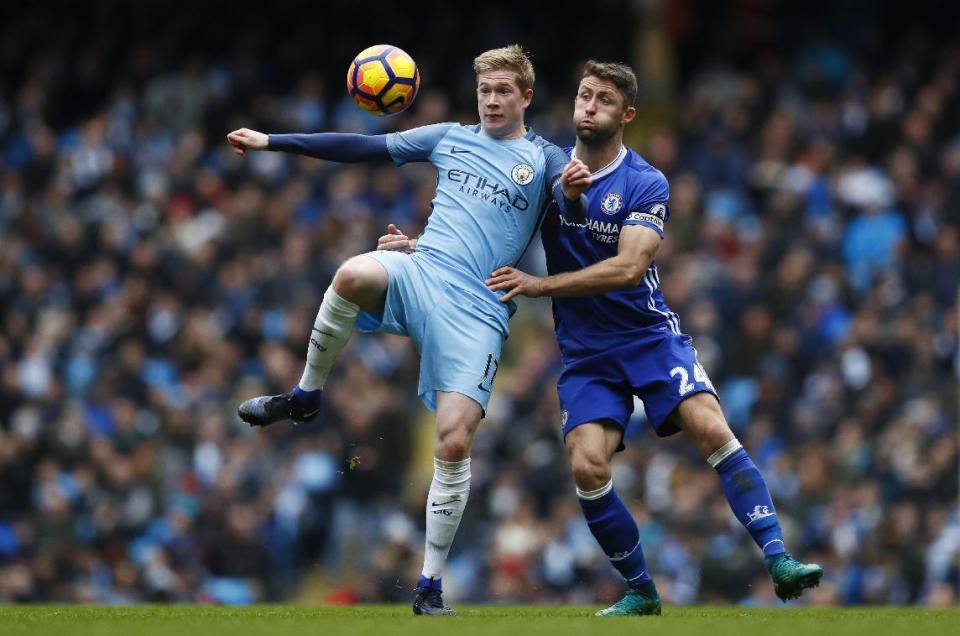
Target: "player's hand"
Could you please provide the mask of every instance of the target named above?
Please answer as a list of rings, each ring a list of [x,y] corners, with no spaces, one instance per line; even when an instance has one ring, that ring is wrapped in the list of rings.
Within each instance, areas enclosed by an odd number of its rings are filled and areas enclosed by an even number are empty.
[[[387,234],[383,235],[378,239],[377,250],[394,251],[400,251],[405,253],[409,253],[413,252],[416,241],[415,239],[410,239],[393,223],[387,225]]]
[[[500,302],[505,303],[517,295],[522,295],[530,297],[542,297],[543,278],[531,275],[511,267],[503,267],[494,271],[485,282],[489,289],[493,291],[507,290],[507,292],[500,298]]]
[[[268,146],[268,135],[260,132],[245,128],[241,128],[227,134],[228,141],[233,148],[234,152],[242,156],[245,155],[247,150],[265,150]]]
[[[574,200],[578,199],[583,192],[587,190],[592,183],[592,174],[586,165],[578,159],[574,158],[567,164],[562,173],[561,178],[561,185],[564,195],[567,199]]]

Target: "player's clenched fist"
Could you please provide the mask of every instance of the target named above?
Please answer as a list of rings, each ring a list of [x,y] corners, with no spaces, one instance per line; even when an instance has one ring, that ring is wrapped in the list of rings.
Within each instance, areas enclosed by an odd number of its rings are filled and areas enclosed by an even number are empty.
[[[227,136],[228,141],[231,145],[236,153],[242,156],[249,150],[265,150],[268,146],[268,135],[260,132],[245,128],[241,128],[231,132]]]
[[[577,199],[592,183],[592,175],[586,164],[574,157],[565,167],[561,176],[561,184],[565,197],[571,200]]]

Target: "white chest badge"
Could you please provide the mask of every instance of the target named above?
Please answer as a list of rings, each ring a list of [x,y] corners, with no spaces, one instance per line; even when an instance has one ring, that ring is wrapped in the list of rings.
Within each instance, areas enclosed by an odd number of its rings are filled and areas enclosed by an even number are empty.
[[[534,169],[528,164],[521,163],[514,166],[511,172],[511,177],[514,182],[519,185],[524,186],[532,182],[535,175]]]
[[[621,194],[614,192],[609,192],[601,199],[601,208],[604,213],[608,215],[613,215],[620,211],[623,205],[623,198]]]

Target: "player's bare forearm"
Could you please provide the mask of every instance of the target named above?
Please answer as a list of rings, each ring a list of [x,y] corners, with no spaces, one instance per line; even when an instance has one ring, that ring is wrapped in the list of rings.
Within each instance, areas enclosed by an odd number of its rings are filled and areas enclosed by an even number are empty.
[[[634,288],[639,284],[644,274],[652,262],[652,255],[644,262],[628,262],[617,255],[580,270],[549,276],[543,280],[542,291],[544,296],[557,297],[582,296],[593,295]]]
[[[486,284],[492,291],[507,291],[500,301],[505,302],[516,295],[562,297],[595,295],[637,287],[652,263],[659,247],[660,236],[651,229],[640,226],[626,226],[622,231],[617,255],[579,270],[542,277],[535,277],[510,267],[501,268],[492,273]]]
[[[583,269],[544,277],[533,276],[511,267],[500,268],[492,273],[486,284],[493,291],[506,291],[500,300],[505,303],[515,296],[539,297],[544,296],[554,297],[587,296],[636,287],[645,271],[642,264],[633,265],[618,257],[612,257]]]
[[[633,288],[637,286],[652,263],[659,248],[660,237],[655,231],[643,226],[626,226],[621,230],[617,255],[593,264],[583,269],[549,276],[544,279],[541,287],[542,295],[556,297],[592,295]]]

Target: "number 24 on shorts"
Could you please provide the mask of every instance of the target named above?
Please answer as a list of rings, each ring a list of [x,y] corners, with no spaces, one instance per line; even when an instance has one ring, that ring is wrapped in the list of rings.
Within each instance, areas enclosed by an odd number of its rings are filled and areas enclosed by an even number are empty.
[[[695,389],[695,384],[689,381],[690,376],[686,368],[680,366],[676,366],[670,370],[669,376],[674,377],[679,376],[680,380],[678,391],[682,397]],[[692,367],[694,381],[706,385],[710,390],[715,390],[709,378],[699,362]]]

